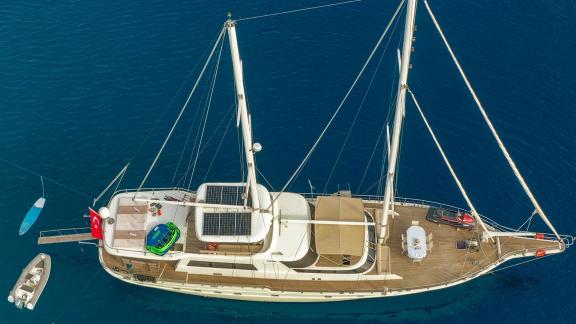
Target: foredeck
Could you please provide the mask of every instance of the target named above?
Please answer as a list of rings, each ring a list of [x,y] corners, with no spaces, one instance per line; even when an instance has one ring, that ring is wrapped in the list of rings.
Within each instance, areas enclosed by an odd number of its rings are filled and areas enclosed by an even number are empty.
[[[395,207],[399,215],[393,221],[388,242],[390,273],[400,276],[401,280],[369,280],[372,276],[376,279],[377,272],[375,268],[365,275],[365,280],[344,281],[288,280],[266,279],[239,277],[229,277],[218,275],[198,275],[175,271],[176,262],[133,260],[112,256],[102,250],[103,265],[127,278],[131,278],[133,274],[148,276],[158,281],[164,281],[194,284],[219,285],[264,288],[279,291],[297,291],[346,292],[403,290],[435,287],[451,283],[476,274],[492,266],[507,255],[540,249],[553,250],[559,247],[558,242],[525,238],[501,238],[501,254],[499,259],[496,244],[490,242],[482,243],[478,252],[456,249],[456,242],[473,238],[476,234],[471,231],[433,223],[426,220],[428,209],[421,206],[408,205]],[[427,232],[433,234],[433,248],[420,263],[415,263],[402,252],[402,235],[411,226],[413,221],[417,221]],[[187,238],[186,251],[192,251],[201,247],[198,241],[194,243]],[[129,274],[126,266],[127,262],[133,263]],[[365,205],[369,208],[379,207],[375,204]],[[194,228],[189,228],[188,233],[194,232]]]

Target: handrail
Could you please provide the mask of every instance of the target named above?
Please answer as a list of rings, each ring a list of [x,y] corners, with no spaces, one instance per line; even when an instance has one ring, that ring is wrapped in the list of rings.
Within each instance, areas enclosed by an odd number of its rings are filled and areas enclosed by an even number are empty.
[[[161,187],[155,188],[151,187],[153,188],[143,188],[139,190],[136,188],[128,189],[130,188],[120,189],[117,190],[112,194],[115,195],[119,193],[135,192],[150,191],[154,191],[173,190],[177,190],[186,192],[190,193],[194,193],[194,192],[188,189],[177,187]]]
[[[60,229],[48,230],[40,231],[39,236],[42,237],[48,237],[60,235],[65,235],[65,233],[69,232],[73,232],[73,234],[85,234],[86,231],[92,229],[89,227],[78,227],[74,228],[64,228]]]

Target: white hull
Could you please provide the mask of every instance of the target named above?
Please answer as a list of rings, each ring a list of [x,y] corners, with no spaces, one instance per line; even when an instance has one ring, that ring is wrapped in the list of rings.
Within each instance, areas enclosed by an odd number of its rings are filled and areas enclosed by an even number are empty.
[[[122,281],[139,286],[164,290],[184,294],[206,297],[245,301],[268,302],[325,302],[346,301],[373,298],[393,297],[409,295],[428,292],[448,288],[465,283],[488,273],[507,261],[518,258],[529,257],[535,257],[534,253],[517,254],[504,257],[498,262],[480,272],[456,281],[436,286],[425,288],[406,289],[397,291],[367,292],[349,292],[343,293],[325,292],[309,292],[277,291],[269,289],[265,289],[248,287],[226,286],[219,286],[200,284],[187,284],[164,281],[150,282],[144,282],[132,279],[127,279],[111,270],[104,265],[101,254],[101,250],[99,250],[99,259],[107,273],[113,277]],[[564,252],[559,248],[558,250],[549,250],[548,253],[552,254]]]

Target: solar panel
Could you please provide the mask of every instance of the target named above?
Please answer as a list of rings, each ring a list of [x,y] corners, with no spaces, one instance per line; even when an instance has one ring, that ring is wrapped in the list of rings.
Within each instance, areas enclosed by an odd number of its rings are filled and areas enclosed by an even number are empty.
[[[235,205],[244,205],[244,201],[243,196],[245,190],[245,186],[220,186],[208,185],[206,189],[206,197],[205,199],[206,203],[216,204]],[[251,206],[251,200],[250,195],[248,197],[247,206]]]
[[[239,235],[244,236],[251,235],[251,213],[238,213],[231,212],[227,213],[204,213],[203,230],[203,235],[233,236]]]

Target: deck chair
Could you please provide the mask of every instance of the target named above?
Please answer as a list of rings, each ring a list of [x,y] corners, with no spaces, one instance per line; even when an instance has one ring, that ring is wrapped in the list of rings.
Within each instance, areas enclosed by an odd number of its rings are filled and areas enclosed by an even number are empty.
[[[405,254],[407,253],[407,240],[405,235],[403,233],[402,236],[402,253]]]
[[[431,239],[427,244],[427,252],[430,253],[431,253],[431,251],[433,247],[433,242]]]
[[[433,247],[433,233],[429,233],[427,236],[427,252],[430,253]]]

